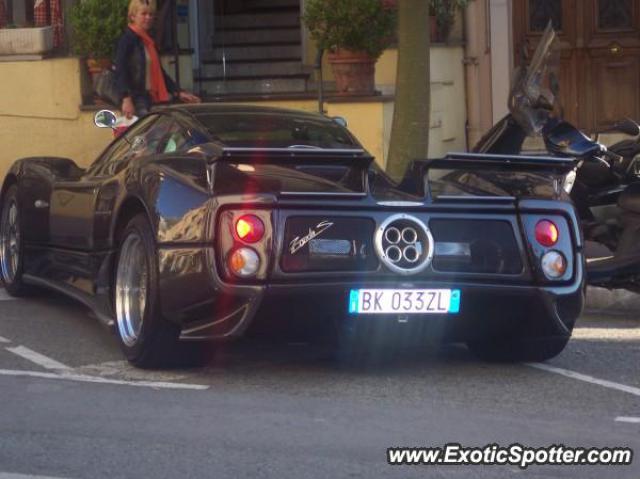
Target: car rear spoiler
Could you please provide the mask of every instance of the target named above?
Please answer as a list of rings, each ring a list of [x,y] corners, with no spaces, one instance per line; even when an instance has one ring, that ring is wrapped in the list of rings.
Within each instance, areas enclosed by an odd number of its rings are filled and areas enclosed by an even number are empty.
[[[364,149],[326,149],[300,146],[291,148],[258,148],[236,147],[226,147],[222,149],[222,153],[217,159],[217,161],[229,161],[247,163],[283,163],[294,162],[297,164],[316,164],[320,161],[351,165],[355,164],[363,168],[368,167],[374,159]]]
[[[487,170],[524,171],[564,175],[576,167],[574,159],[543,156],[504,155],[473,153],[449,153],[445,158],[429,160],[416,160],[413,165],[424,170],[432,169],[455,169],[474,170],[478,169]]]

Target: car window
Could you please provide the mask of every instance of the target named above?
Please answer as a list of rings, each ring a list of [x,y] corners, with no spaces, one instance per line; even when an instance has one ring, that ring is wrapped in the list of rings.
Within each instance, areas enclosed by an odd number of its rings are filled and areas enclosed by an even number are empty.
[[[151,115],[137,122],[119,138],[113,142],[95,163],[91,167],[89,171],[93,176],[104,176],[112,174],[117,168],[118,164],[128,157],[131,152],[134,145],[134,139],[142,135],[151,128],[158,119],[158,115]]]
[[[271,148],[282,148],[300,146],[327,148],[360,148],[359,144],[347,130],[336,123],[321,117],[317,118],[291,115],[256,113],[220,113],[216,114],[204,114],[198,115],[198,119],[207,127],[211,135],[230,146],[255,146]]]

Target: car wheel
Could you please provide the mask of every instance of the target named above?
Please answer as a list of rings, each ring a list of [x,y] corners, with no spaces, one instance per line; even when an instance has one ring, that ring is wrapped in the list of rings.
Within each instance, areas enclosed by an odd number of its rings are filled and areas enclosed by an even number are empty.
[[[158,301],[158,274],[155,244],[148,221],[144,215],[138,215],[129,221],[122,234],[116,263],[113,292],[117,326],[117,335],[122,349],[129,362],[136,366],[146,368],[165,366],[171,363],[176,353],[179,331],[178,326],[161,317]]]
[[[467,343],[470,350],[478,357],[483,360],[493,362],[534,362],[545,361],[554,357],[561,353],[568,343],[570,336],[565,337],[555,337],[524,340],[502,339],[497,339],[478,341],[471,341]]]
[[[23,262],[23,250],[22,237],[21,214],[17,195],[18,189],[16,185],[12,185],[7,191],[4,197],[0,219],[0,274],[6,290],[11,296],[22,296],[28,291],[28,287],[22,282]]]

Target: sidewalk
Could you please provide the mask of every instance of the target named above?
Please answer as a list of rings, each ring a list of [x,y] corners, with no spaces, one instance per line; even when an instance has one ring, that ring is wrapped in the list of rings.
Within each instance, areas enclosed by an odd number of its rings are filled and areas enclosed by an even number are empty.
[[[616,314],[632,316],[636,318],[640,319],[640,295],[626,290],[609,290],[604,288],[592,287],[588,287],[585,307],[585,311],[590,312],[605,312],[608,314]]]

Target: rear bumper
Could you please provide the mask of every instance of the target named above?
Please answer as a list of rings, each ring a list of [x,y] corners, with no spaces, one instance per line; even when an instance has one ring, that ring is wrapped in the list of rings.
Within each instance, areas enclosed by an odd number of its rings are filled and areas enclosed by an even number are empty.
[[[255,285],[232,284],[222,281],[216,273],[212,248],[193,248],[179,252],[183,264],[188,266],[176,273],[175,261],[171,264],[165,260],[178,254],[174,249],[168,254],[160,249],[160,291],[161,305],[164,315],[182,326],[182,340],[229,339],[243,335],[252,322],[264,324],[277,319],[284,319],[302,323],[316,321],[327,323],[348,320],[363,320],[411,325],[421,329],[430,329],[431,324],[449,340],[466,340],[489,335],[497,335],[513,332],[526,337],[568,336],[584,305],[584,260],[581,253],[577,253],[574,280],[571,284],[560,286],[548,286],[493,284],[480,284],[469,281],[412,281],[405,279],[390,281],[345,280],[328,282],[315,280]],[[348,314],[349,290],[360,288],[404,288],[409,289],[448,288],[461,290],[461,307],[459,313],[446,315],[413,315],[356,316]]]

